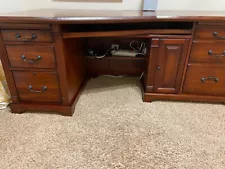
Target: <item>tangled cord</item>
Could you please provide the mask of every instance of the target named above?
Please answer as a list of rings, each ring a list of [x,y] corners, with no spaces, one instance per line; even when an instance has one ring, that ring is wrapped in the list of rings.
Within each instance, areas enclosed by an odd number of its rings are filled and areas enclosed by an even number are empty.
[[[145,55],[146,53],[146,46],[145,42],[133,41],[131,42],[130,43],[130,48],[134,50],[136,53],[137,51],[137,54]],[[135,42],[136,44],[136,48],[134,47],[133,46]]]

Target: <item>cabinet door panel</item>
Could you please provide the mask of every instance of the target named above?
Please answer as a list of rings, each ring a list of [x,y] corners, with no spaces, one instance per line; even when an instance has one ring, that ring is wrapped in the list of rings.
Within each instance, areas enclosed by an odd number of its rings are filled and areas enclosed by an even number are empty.
[[[178,93],[178,92],[180,88],[182,76],[184,68],[185,61],[187,54],[188,45],[189,40],[187,39],[161,39],[160,41],[159,50],[158,61],[157,70],[155,78],[154,90],[155,92],[164,93]]]
[[[146,86],[145,88],[146,92],[153,92],[155,77],[156,72],[157,68],[156,70],[158,60],[159,44],[159,40],[158,38],[154,38],[153,40],[152,38],[151,44],[151,48],[149,57],[148,61],[147,74],[145,77],[145,86]]]

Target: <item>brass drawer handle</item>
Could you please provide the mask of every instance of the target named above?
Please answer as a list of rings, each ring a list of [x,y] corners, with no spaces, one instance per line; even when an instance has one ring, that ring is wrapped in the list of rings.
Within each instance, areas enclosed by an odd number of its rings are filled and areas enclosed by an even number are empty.
[[[216,38],[221,39],[225,39],[225,36],[219,36],[218,32],[213,32],[213,36]]]
[[[47,87],[45,86],[42,87],[42,90],[34,90],[31,84],[30,86],[29,84],[28,88],[30,92],[38,93],[42,93],[46,91],[47,89]]]
[[[213,54],[213,52],[214,51],[210,50],[208,51],[208,55],[210,55],[214,57],[224,57],[225,55],[225,51],[222,51],[224,52],[220,55],[221,54]]]
[[[42,59],[42,57],[41,56],[37,56],[36,59],[27,59],[25,55],[23,55],[22,54],[21,59],[25,62],[33,63]]]
[[[37,38],[37,35],[35,34],[31,34],[33,35],[29,38],[22,38],[20,34],[18,33],[16,33],[16,37],[19,41],[20,40],[24,42],[28,42],[33,40]]]
[[[219,82],[219,78],[217,78],[213,76],[211,76],[207,77],[201,78],[201,82],[203,83],[208,80],[212,80],[217,83]]]

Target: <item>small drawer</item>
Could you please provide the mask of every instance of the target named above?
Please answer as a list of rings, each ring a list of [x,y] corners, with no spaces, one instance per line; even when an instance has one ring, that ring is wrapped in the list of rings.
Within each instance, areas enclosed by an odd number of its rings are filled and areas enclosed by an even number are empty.
[[[46,31],[42,30],[43,31],[35,30],[2,30],[3,41],[4,40],[6,42],[52,42],[52,36],[50,31]]]
[[[210,65],[204,65],[199,64],[197,65],[193,65],[189,64],[188,67],[185,82],[183,91],[184,93],[195,94],[212,95],[221,96],[225,96],[225,80],[224,76],[225,72],[225,66],[219,65],[220,66]]]
[[[192,49],[189,62],[209,63],[213,63],[211,62],[218,63],[225,63],[225,42],[221,41],[222,42],[214,41],[210,41],[208,42],[193,42]]]
[[[55,58],[54,47],[52,46],[41,46],[21,45],[6,45],[6,49],[8,54],[8,57],[11,67],[16,68],[55,68],[56,66],[56,62]]]
[[[204,39],[221,40],[225,40],[225,26],[210,26],[204,25],[200,25],[196,27],[196,29],[194,39]]]
[[[25,101],[44,102],[61,102],[60,91],[58,76],[56,72],[42,72],[22,71],[13,71],[13,74],[15,82],[19,97],[20,101]]]

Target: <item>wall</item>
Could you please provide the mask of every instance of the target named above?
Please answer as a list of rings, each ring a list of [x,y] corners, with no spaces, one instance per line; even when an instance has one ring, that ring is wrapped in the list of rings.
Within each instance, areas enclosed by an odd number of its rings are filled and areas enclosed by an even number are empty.
[[[57,2],[53,0],[0,0],[0,13],[10,11],[27,10],[31,9],[48,8],[54,8],[75,9],[106,9],[127,10],[138,10],[142,8],[142,0],[125,0],[121,3],[92,3],[70,2]],[[225,0],[158,0],[158,9],[161,10],[224,10],[225,8]]]
[[[127,10],[137,10],[142,9],[142,0],[123,0],[123,3],[94,3],[64,2],[54,2],[54,0],[24,0],[22,1],[27,1],[28,5],[28,8],[62,8],[83,9],[106,9]],[[225,8],[225,0],[158,0],[158,9],[161,10],[224,10]]]
[[[166,9],[173,10],[213,10],[224,11],[225,7],[225,0],[158,0],[158,9],[163,10],[168,10]]]
[[[0,0],[0,13],[15,11],[21,10],[25,10],[27,6],[25,5],[26,1],[27,0]]]
[[[142,7],[142,0],[123,0],[123,2],[121,3],[104,3],[100,2],[94,3],[70,2],[62,2],[51,0],[22,0],[27,2],[29,8],[57,8],[76,9],[104,9],[127,10],[134,10],[141,9]]]

